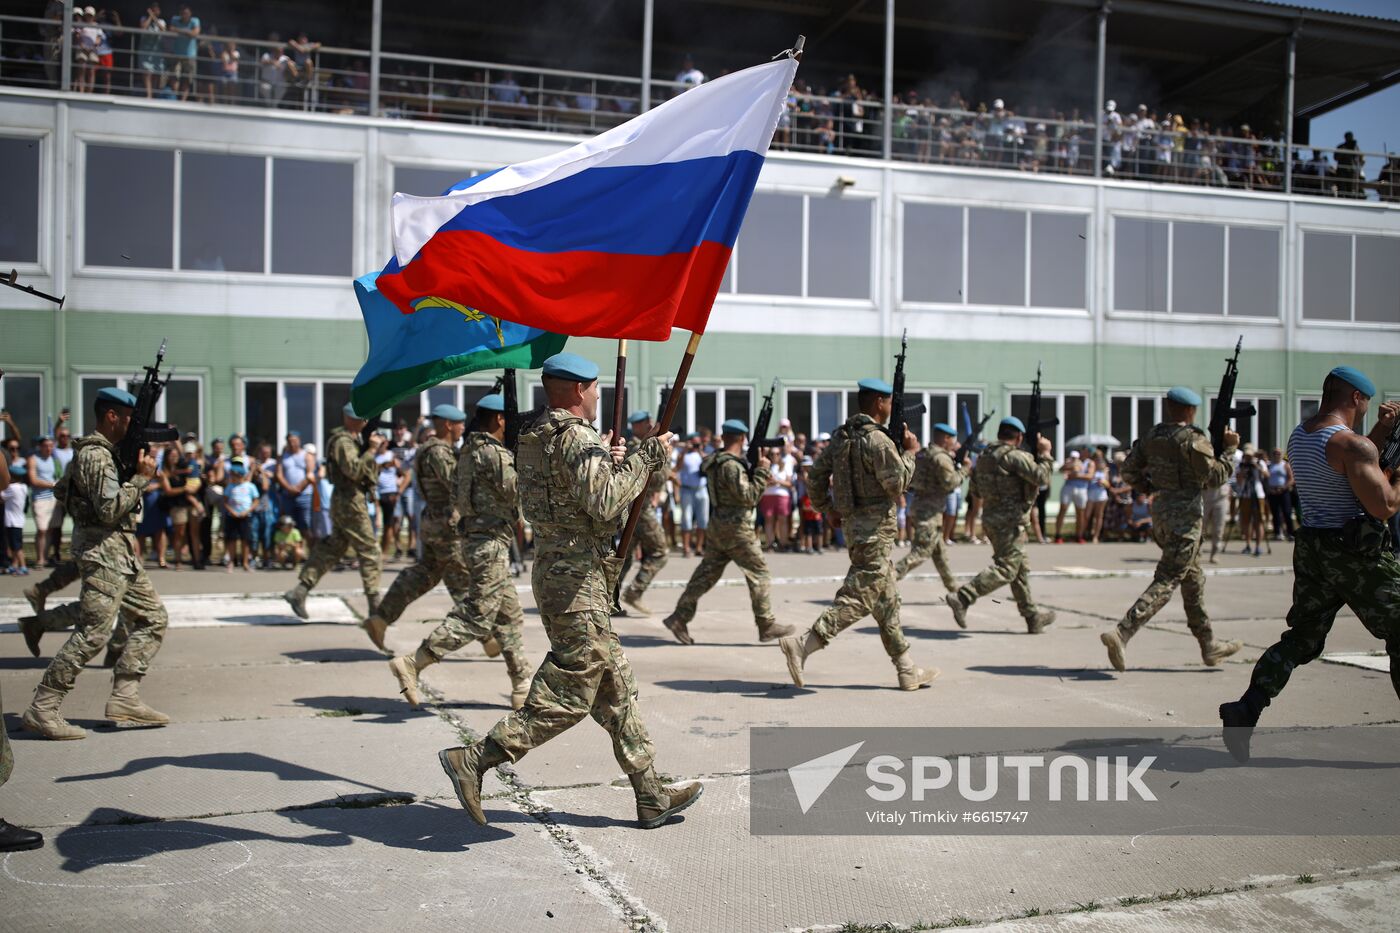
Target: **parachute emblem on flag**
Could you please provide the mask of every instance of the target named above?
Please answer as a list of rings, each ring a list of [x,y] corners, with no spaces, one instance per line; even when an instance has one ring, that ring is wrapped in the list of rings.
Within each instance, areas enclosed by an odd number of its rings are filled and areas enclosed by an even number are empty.
[[[469,307],[451,300],[434,296],[427,296],[416,300],[411,304],[415,312],[430,308],[444,308],[453,310],[463,315],[465,323],[479,322],[485,320],[488,316],[478,309]],[[503,348],[505,341],[500,318],[490,317],[494,324],[497,338]]]

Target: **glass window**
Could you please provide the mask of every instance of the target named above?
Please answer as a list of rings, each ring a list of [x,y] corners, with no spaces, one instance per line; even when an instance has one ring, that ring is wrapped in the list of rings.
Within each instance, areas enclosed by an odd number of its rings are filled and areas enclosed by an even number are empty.
[[[791,422],[794,433],[802,433],[811,438],[817,433],[812,428],[812,393],[808,390],[787,390],[784,408],[785,415]]]
[[[951,399],[945,394],[931,393],[927,395],[925,403],[928,409],[927,418],[931,431],[931,425],[942,422],[946,422],[958,427],[950,421],[950,405]]]
[[[1237,417],[1231,421],[1233,428],[1239,435],[1241,444],[1251,443],[1262,449],[1267,450],[1278,445],[1279,401],[1273,398],[1249,398],[1236,396],[1234,404],[1238,406],[1249,405],[1254,408],[1256,414]],[[1218,402],[1217,397],[1211,396],[1209,403],[1209,409],[1212,415]]]
[[[9,413],[20,431],[22,444],[28,445],[38,434],[47,432],[49,427],[43,413],[41,393],[41,377],[8,373],[0,383],[0,407]],[[11,436],[8,424],[0,426],[6,439]]]
[[[719,391],[711,389],[694,389],[692,397],[692,409],[694,413],[694,421],[693,425],[688,426],[688,430],[699,431],[706,428],[712,433],[717,433],[721,419],[718,418],[719,408]]]
[[[855,299],[869,299],[871,294],[871,232],[874,201],[870,199],[814,196],[809,198],[808,235],[808,296]]]
[[[255,272],[264,272],[264,229],[265,159],[260,157],[190,152],[181,155],[181,223],[180,268],[193,270]]]
[[[477,174],[476,170],[466,169],[444,169],[403,166],[395,166],[393,180],[395,191],[420,196],[439,196],[460,182]]]
[[[162,395],[164,410],[163,420],[176,426],[182,434],[186,432],[193,432],[203,439],[199,380],[172,378]]]
[[[958,408],[958,416],[961,422],[970,419],[970,423],[949,422],[950,425],[958,429],[962,438],[970,428],[974,429],[983,416],[980,407],[981,398],[979,394],[973,393],[959,393],[956,397]]]
[[[81,425],[80,430],[86,432],[93,430],[94,420],[94,407],[98,393],[101,389],[119,386],[119,380],[109,377],[83,376],[80,381],[81,404],[78,419]],[[125,387],[125,381],[121,380],[122,387]]]
[[[1031,305],[1035,307],[1087,309],[1085,294],[1088,219],[1085,215],[1032,212],[1031,220]]]
[[[719,292],[721,294],[729,294],[734,292],[734,269],[737,261],[732,253],[726,265]]]
[[[492,386],[481,384],[462,385],[462,408],[469,418],[474,417],[476,406],[480,399],[491,393]]]
[[[1054,456],[1062,456],[1066,440],[1086,431],[1087,398],[1083,395],[1067,395],[1043,392],[1041,420],[1058,419],[1057,426],[1044,428],[1043,435],[1052,438]],[[1028,423],[1031,397],[1028,393],[1011,395],[1011,414]],[[989,431],[985,432],[983,437],[996,435],[989,424]]]
[[[1320,408],[1320,398],[1305,398],[1299,400],[1298,422],[1305,421],[1315,416],[1318,412]]]
[[[352,276],[354,216],[354,165],[346,163],[277,158],[273,165],[272,273]]]
[[[1114,308],[1118,310],[1160,312],[1167,312],[1168,237],[1169,223],[1116,216],[1114,220]]]
[[[724,420],[738,419],[753,428],[752,419],[754,415],[752,407],[751,390],[743,388],[724,389]],[[770,435],[776,428],[776,422],[769,427]]]
[[[37,263],[39,254],[40,172],[41,140],[36,138],[0,137],[0,177],[5,180],[6,190],[4,223],[0,223],[0,260],[16,263]]]
[[[748,208],[737,244],[739,257],[738,290],[743,293],[800,296],[802,291],[802,224],[803,200],[802,196],[767,193],[755,193]]]
[[[1280,305],[1279,284],[1279,231],[1247,227],[1229,227],[1229,280],[1228,313],[1232,316],[1248,316],[1278,318]]]
[[[1111,396],[1109,407],[1110,411],[1109,432],[1126,447],[1130,445],[1136,440],[1136,436],[1133,425],[1133,398],[1129,396]]]
[[[174,193],[173,189],[174,153],[168,150],[89,145],[86,150],[84,205],[84,261],[85,265],[166,269],[172,268]]]
[[[1357,235],[1355,239],[1355,321],[1400,324],[1400,237],[1390,237]]]
[[[1068,395],[1063,397],[1062,410],[1060,414],[1061,444],[1067,439],[1085,433],[1087,429],[1087,398],[1082,395]]]
[[[962,303],[963,207],[906,203],[903,210],[903,300],[915,302]]]
[[[279,450],[282,445],[278,430],[277,415],[277,382],[244,382],[244,434],[249,450],[255,449],[257,444],[265,442],[270,444],[274,450]]]
[[[1025,285],[1026,247],[1025,238],[1027,215],[1024,211],[982,208],[969,208],[968,229],[968,301],[974,304],[1010,306],[1024,306],[1026,302]]]
[[[322,383],[322,401],[321,405],[323,438],[328,437],[331,431],[343,424],[343,409],[350,401],[351,384],[340,382]],[[323,448],[318,451],[318,457],[324,457],[326,452]]]
[[[1306,232],[1304,236],[1303,283],[1303,315],[1306,319],[1340,321],[1351,320],[1351,287],[1352,237],[1348,235],[1312,232]]]
[[[1259,436],[1256,443],[1262,449],[1268,451],[1279,445],[1278,430],[1278,401],[1274,399],[1259,399],[1257,403]]]
[[[288,434],[292,431],[299,432],[303,443],[313,442],[317,439],[316,424],[316,385],[312,383],[284,383],[283,388],[285,407],[285,423],[282,434]]]
[[[601,387],[600,402],[598,409],[601,430],[605,432],[613,428],[612,420],[614,415],[614,401],[616,393],[615,385]],[[623,394],[622,425],[623,432],[627,430],[628,423],[630,395],[628,388],[624,386]]]
[[[1225,227],[1215,224],[1175,222],[1173,226],[1172,277],[1172,313],[1219,315],[1224,314],[1224,245]]]
[[[818,391],[816,395],[816,429],[817,433],[834,431],[845,419],[842,411],[843,393],[835,391]]]
[[[391,436],[397,444],[396,432],[400,428],[407,428],[414,431],[423,412],[421,395],[414,395],[395,404],[384,420],[390,421],[394,428],[394,432]]]
[[[430,413],[436,406],[444,404],[456,406],[458,399],[458,387],[449,383],[427,388],[427,405]]]

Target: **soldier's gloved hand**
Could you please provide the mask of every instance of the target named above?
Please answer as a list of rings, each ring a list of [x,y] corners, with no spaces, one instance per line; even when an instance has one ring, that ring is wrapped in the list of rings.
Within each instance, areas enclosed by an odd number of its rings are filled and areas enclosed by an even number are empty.
[[[903,450],[911,452],[918,452],[921,448],[920,442],[906,424],[904,429],[903,446]]]
[[[138,453],[137,474],[147,479],[152,478],[155,474],[157,465],[155,460],[148,450],[143,450]]]
[[[1238,433],[1227,428],[1223,433],[1224,442],[1226,447],[1239,447],[1240,437]]]

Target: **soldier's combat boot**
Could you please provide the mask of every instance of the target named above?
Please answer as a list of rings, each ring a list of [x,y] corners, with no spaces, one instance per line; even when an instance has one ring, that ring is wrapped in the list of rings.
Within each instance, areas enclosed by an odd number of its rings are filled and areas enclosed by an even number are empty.
[[[656,828],[667,822],[674,816],[695,802],[703,793],[703,785],[698,782],[669,786],[663,785],[653,767],[649,766],[643,771],[628,775],[636,797],[638,822],[642,829]]]
[[[1232,756],[1238,763],[1247,763],[1250,758],[1250,745],[1253,729],[1257,724],[1262,710],[1270,704],[1271,700],[1263,691],[1251,684],[1240,700],[1221,704],[1219,708],[1219,714],[1222,720],[1224,741]]]
[[[58,711],[66,693],[41,684],[37,687],[34,699],[29,708],[22,714],[21,721],[25,728],[51,740],[78,740],[86,737],[86,731],[67,722]]]
[[[384,640],[387,632],[388,624],[378,613],[369,615],[361,625],[371,641],[378,650],[387,651]]]
[[[760,642],[769,642],[793,635],[796,630],[793,625],[782,625],[773,620],[767,620],[758,623],[758,635]]]
[[[1221,661],[1238,652],[1244,646],[1240,640],[1226,641],[1219,641],[1208,636],[1199,640],[1200,644],[1202,660],[1205,665],[1213,667],[1218,665]]]
[[[1026,618],[1028,633],[1033,634],[1039,634],[1056,621],[1056,612],[1049,610],[1038,610],[1031,616]]]
[[[422,705],[418,679],[419,673],[439,660],[421,644],[413,657],[401,656],[393,658],[389,663],[391,671],[399,683],[401,692],[411,707],[416,710]]]
[[[641,601],[641,592],[630,588],[622,594],[621,600],[642,615],[648,617],[652,615],[651,611]]]
[[[19,629],[24,638],[26,645],[32,656],[40,657],[40,641],[44,632],[39,615],[19,617],[18,621]]]
[[[0,852],[11,852],[32,850],[41,848],[45,842],[42,834],[8,824],[5,820],[0,820]]]
[[[687,623],[681,620],[674,614],[663,619],[663,625],[671,632],[678,642],[684,645],[691,645],[695,644],[694,640],[688,631]]]
[[[373,616],[377,614],[380,600],[379,594],[375,593],[365,593],[367,608],[367,612],[369,616]]]
[[[288,603],[298,618],[308,621],[309,617],[305,604],[306,598],[309,592],[309,588],[299,582],[294,588],[284,593],[283,597]]]
[[[119,728],[158,727],[167,725],[171,721],[168,716],[149,707],[140,698],[138,692],[140,676],[125,674],[115,674],[113,682],[113,691],[106,705],[105,718]]]
[[[488,738],[468,746],[462,746],[445,749],[439,752],[440,763],[452,783],[459,802],[479,825],[487,825],[487,820],[481,805],[481,786],[484,773],[490,768],[509,760],[508,756]]]
[[[501,645],[493,634],[489,634],[480,640],[485,655],[489,658],[494,658],[500,655],[502,651]]]
[[[803,672],[806,658],[825,646],[813,631],[809,630],[802,636],[793,635],[782,637],[778,642],[785,657],[790,676],[797,687],[804,687]]]
[[[522,652],[514,650],[505,651],[505,664],[512,684],[511,695],[511,706],[513,710],[518,710],[523,707],[531,685],[531,679],[528,665]]]
[[[907,651],[893,659],[897,672],[899,688],[905,691],[913,691],[931,683],[940,673],[938,668],[925,669],[914,665]]]
[[[1106,632],[1101,634],[1101,643],[1106,647],[1110,663],[1116,671],[1122,672],[1126,671],[1125,660],[1125,644],[1116,627]]]
[[[966,614],[968,606],[962,600],[958,592],[951,592],[946,598],[946,603],[952,611],[955,621],[961,629],[967,629],[967,621]]]
[[[22,593],[29,603],[36,617],[42,616],[45,610],[46,595],[41,593],[37,585],[25,589]]]

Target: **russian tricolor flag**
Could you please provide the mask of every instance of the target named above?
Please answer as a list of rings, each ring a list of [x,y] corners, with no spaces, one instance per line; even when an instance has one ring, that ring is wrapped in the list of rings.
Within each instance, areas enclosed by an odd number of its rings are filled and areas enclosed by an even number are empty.
[[[786,58],[702,84],[618,127],[560,153],[487,173],[438,198],[395,194],[391,211],[396,262],[378,276],[377,287],[404,315],[435,301],[458,304],[486,315],[560,334],[666,341],[673,327],[702,333],[799,62]]]

